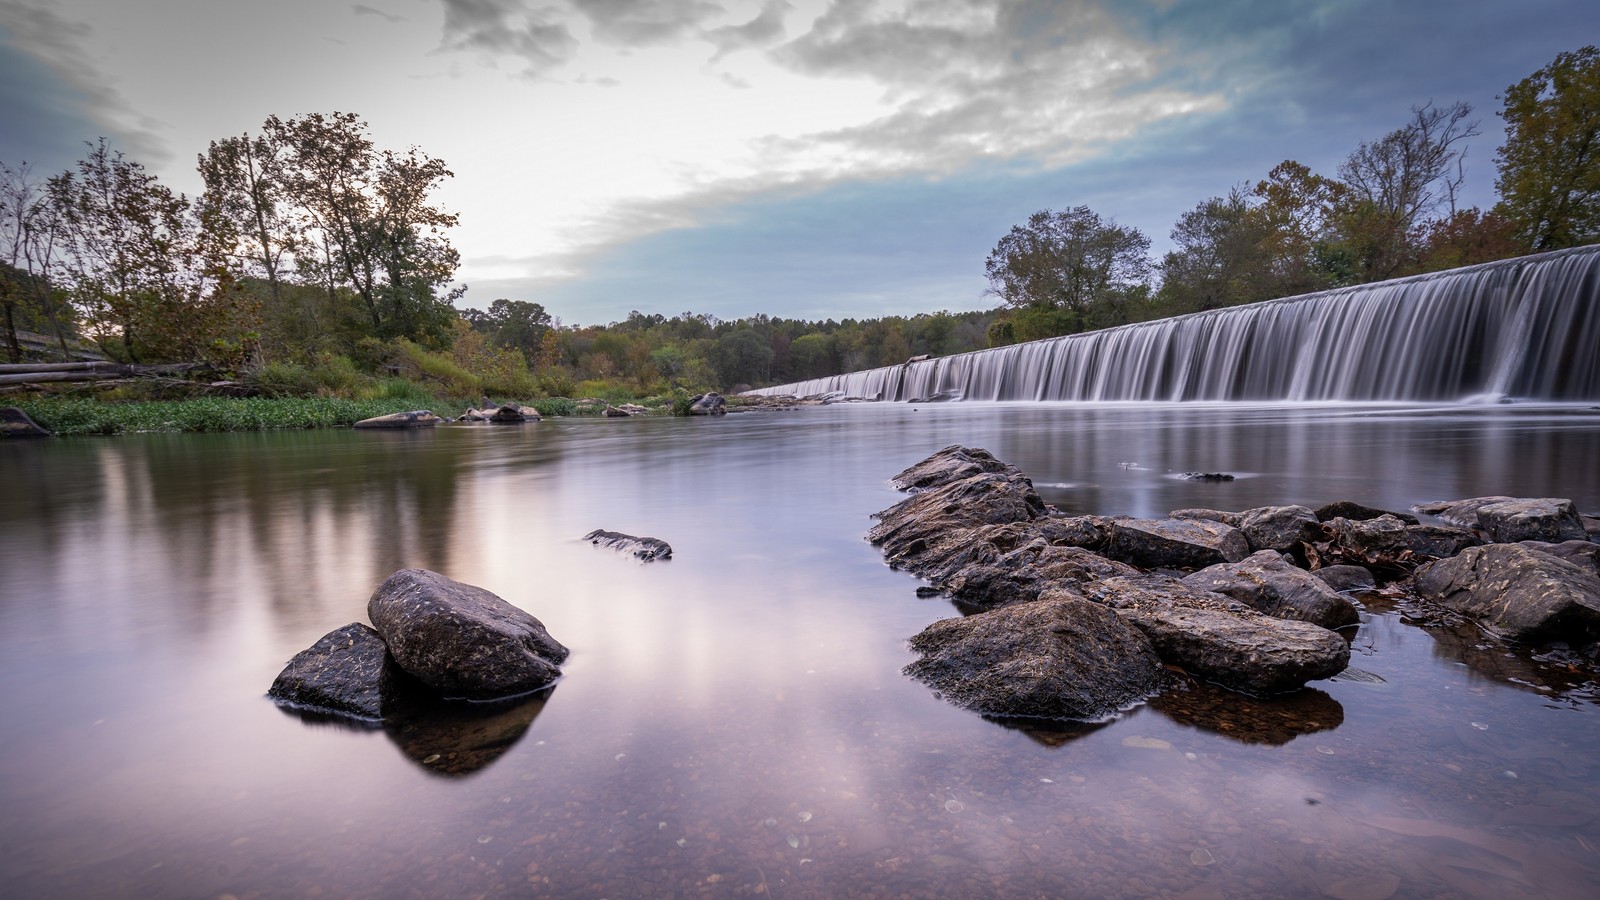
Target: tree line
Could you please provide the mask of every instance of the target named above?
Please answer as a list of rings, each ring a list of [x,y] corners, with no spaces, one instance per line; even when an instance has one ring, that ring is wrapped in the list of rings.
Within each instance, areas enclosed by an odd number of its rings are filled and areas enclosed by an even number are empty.
[[[1600,51],[1592,46],[1559,55],[1549,65],[1507,89],[1502,99],[1507,138],[1495,155],[1499,201],[1489,210],[1459,205],[1466,142],[1482,132],[1467,103],[1417,105],[1400,128],[1354,149],[1329,177],[1293,160],[1285,160],[1256,182],[1241,183],[1182,214],[1171,231],[1172,249],[1158,261],[1149,257],[1150,238],[1085,206],[1040,211],[1002,237],[985,262],[990,289],[1007,307],[990,327],[989,343],[998,345],[1411,275],[1600,241]]]
[[[1171,230],[1173,249],[1155,261],[1148,236],[1084,206],[1038,212],[1003,235],[984,263],[990,289],[1002,306],[988,311],[812,322],[759,315],[728,321],[687,312],[672,317],[636,312],[608,325],[566,326],[533,300],[497,298],[484,309],[456,309],[464,288],[452,285],[460,259],[447,234],[458,219],[433,197],[451,173],[445,163],[414,147],[401,152],[377,147],[359,116],[341,112],[266,119],[259,131],[213,141],[196,159],[204,190],[194,199],[172,191],[101,138],[72,169],[46,177],[0,162],[0,292],[7,356],[20,361],[19,329],[47,334],[63,359],[80,340],[122,363],[201,362],[293,393],[348,392],[355,381],[385,373],[435,381],[463,396],[481,390],[519,396],[640,395],[785,382],[1128,323],[1600,241],[1600,49],[1568,52],[1504,92],[1507,141],[1496,153],[1498,202],[1488,210],[1459,205],[1465,145],[1482,130],[1466,103],[1418,105],[1399,129],[1357,147],[1330,177],[1290,160],[1183,213]]]

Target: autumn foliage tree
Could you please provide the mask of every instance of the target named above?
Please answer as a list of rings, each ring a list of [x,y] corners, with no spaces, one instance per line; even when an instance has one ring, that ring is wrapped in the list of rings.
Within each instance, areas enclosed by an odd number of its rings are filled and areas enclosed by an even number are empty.
[[[1506,90],[1502,115],[1507,127],[1507,140],[1496,156],[1498,175],[1496,184],[1502,198],[1496,212],[1511,222],[1519,239],[1534,250],[1543,251],[1600,241],[1600,48],[1590,45],[1576,51],[1560,53],[1551,63]]]

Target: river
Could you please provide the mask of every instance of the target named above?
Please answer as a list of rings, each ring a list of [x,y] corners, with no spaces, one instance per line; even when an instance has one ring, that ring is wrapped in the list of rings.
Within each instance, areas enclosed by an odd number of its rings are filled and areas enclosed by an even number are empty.
[[[553,420],[521,426],[447,426],[415,433],[328,431],[226,435],[148,435],[0,443],[0,885],[15,897],[859,896],[1585,897],[1600,879],[1600,713],[1592,671],[1501,646],[1472,631],[1415,627],[1383,597],[1368,595],[1351,674],[1282,699],[1259,701],[1179,678],[1165,695],[1105,724],[1023,730],[1001,727],[948,705],[902,673],[908,637],[955,609],[887,566],[863,537],[871,513],[899,500],[887,478],[950,443],[984,447],[1029,474],[1046,500],[1072,513],[1160,515],[1171,509],[1353,500],[1386,508],[1489,494],[1571,497],[1585,513],[1600,510],[1600,409],[1588,405],[848,404],[704,419]],[[384,731],[353,728],[283,712],[263,695],[284,662],[328,631],[364,618],[367,596],[394,569],[415,565],[488,589],[536,615],[573,653],[553,692],[507,709],[423,710]],[[579,540],[596,527],[662,538],[675,548],[671,561],[643,564]],[[1182,471],[1233,472],[1231,483],[1183,482]]]

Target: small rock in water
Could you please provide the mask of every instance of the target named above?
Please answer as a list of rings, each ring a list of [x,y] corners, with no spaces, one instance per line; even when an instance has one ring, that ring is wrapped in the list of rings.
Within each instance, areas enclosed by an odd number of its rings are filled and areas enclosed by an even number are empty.
[[[1183,480],[1201,482],[1230,482],[1235,480],[1235,476],[1227,473],[1212,473],[1186,472],[1180,476]]]
[[[597,546],[602,546],[625,552],[644,562],[670,559],[673,550],[667,542],[651,537],[639,537],[622,533],[596,529],[582,538]]]
[[[944,802],[944,807],[948,812],[955,813],[961,812],[965,809],[964,804],[958,800],[952,799]]]

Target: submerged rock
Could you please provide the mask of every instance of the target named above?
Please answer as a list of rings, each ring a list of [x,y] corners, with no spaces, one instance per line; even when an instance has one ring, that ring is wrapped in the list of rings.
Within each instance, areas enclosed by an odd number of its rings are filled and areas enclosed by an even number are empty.
[[[1179,666],[1195,676],[1235,690],[1257,695],[1269,695],[1295,690],[1312,680],[1329,678],[1348,666],[1350,647],[1338,634],[1313,624],[1267,616],[1229,598],[1191,587],[1177,580],[1157,575],[1112,578],[1083,586],[1086,597],[1105,604],[1146,634],[1164,662]]]
[[[1317,577],[1288,563],[1277,551],[1263,550],[1238,563],[1220,564],[1203,569],[1184,578],[1182,582],[1191,587],[1228,596],[1268,616],[1309,622],[1332,630],[1359,623],[1359,614],[1353,603]]]
[[[1110,537],[1105,555],[1144,568],[1199,568],[1225,562],[1237,562],[1249,555],[1248,541],[1239,530],[1223,523],[1200,519],[1168,519],[1160,520],[1121,518],[1112,520]]]
[[[0,407],[0,438],[21,437],[45,437],[52,436],[50,432],[37,424],[22,409],[15,407]]]
[[[601,546],[618,550],[645,562],[670,559],[673,550],[667,542],[653,537],[640,537],[617,532],[595,529],[582,538],[597,546]]]
[[[911,648],[923,657],[905,668],[905,673],[930,685],[955,705],[989,716],[1064,719],[1093,719],[1107,716],[1149,695],[1159,686],[1160,662],[1147,640],[1108,609],[1078,598],[1057,594],[1038,601],[933,623],[911,640]]]
[[[353,623],[326,634],[290,660],[271,685],[267,695],[277,702],[312,711],[361,719],[375,724],[383,717],[383,698],[392,679],[385,640],[376,631],[363,623]]]
[[[1179,476],[1182,480],[1198,482],[1231,482],[1235,480],[1236,476],[1226,473],[1214,473],[1186,472]]]
[[[1417,591],[1425,598],[1465,614],[1509,638],[1530,641],[1564,640],[1582,642],[1600,635],[1600,576],[1569,561],[1516,544],[1492,544],[1465,550],[1456,557],[1431,563],[1418,569],[1414,580]]]
[[[444,697],[480,700],[503,698],[534,691],[552,684],[560,674],[559,665],[570,651],[554,639],[537,618],[482,588],[457,582],[437,573],[422,569],[401,569],[390,576],[373,594],[368,605],[368,616],[401,669]]]
[[[364,419],[354,423],[353,427],[359,429],[403,429],[435,426],[444,420],[427,410],[406,411]]]

